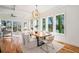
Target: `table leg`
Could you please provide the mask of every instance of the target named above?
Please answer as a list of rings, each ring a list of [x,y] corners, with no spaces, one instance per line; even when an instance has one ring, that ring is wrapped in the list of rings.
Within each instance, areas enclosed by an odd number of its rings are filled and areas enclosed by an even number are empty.
[[[45,43],[42,41],[41,42],[39,37],[36,37],[37,41],[37,46],[41,46]]]
[[[37,41],[37,46],[41,46],[39,44],[39,37],[36,37]]]

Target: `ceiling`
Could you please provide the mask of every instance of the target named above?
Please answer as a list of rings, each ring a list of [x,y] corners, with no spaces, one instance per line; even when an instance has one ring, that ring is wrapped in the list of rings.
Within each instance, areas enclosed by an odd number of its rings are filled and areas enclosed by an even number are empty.
[[[31,17],[32,16],[32,12],[35,8],[35,5],[14,5],[16,6],[12,5],[0,5],[0,10],[1,10],[0,14],[9,14],[13,13],[17,16],[22,17]],[[56,6],[50,5],[38,5],[37,8],[40,14],[41,14],[49,10],[54,7]],[[14,12],[14,8],[15,6],[15,10]]]
[[[22,11],[30,13],[35,9],[35,5],[17,5],[16,8],[16,10]],[[37,8],[38,9],[40,13],[42,13],[48,10],[53,7],[55,6],[47,5],[38,5]]]

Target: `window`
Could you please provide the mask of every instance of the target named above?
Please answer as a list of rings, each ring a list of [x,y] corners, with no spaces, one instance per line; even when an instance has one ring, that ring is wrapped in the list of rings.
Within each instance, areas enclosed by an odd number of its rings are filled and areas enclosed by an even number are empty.
[[[51,32],[53,31],[53,17],[48,17],[48,31]]]
[[[13,24],[13,32],[17,32],[17,22],[14,21]]]
[[[35,27],[38,31],[38,27],[39,23],[38,25],[38,20],[36,20],[36,24]]]
[[[0,21],[0,32],[1,30],[1,19]]]
[[[21,23],[19,22],[14,21],[13,24],[13,32],[21,31]]]
[[[1,24],[0,24],[2,32],[4,29],[11,32],[13,29],[13,32],[21,31],[21,22],[17,21],[5,20],[1,20]],[[13,24],[13,25],[12,26],[12,24]]]
[[[46,19],[44,18],[43,17],[42,22],[43,26],[42,24],[42,30],[46,30]]]
[[[1,20],[1,26],[6,26],[6,21],[5,20]]]
[[[6,21],[6,28],[11,31],[12,29],[12,22],[10,21]]]
[[[27,22],[24,22],[24,27],[27,27]]]
[[[30,29],[33,29],[33,20],[34,19],[30,20]]]
[[[19,22],[17,22],[17,30],[20,31],[21,31],[21,23]]]
[[[2,31],[3,29],[4,28],[9,31],[13,30],[12,29],[12,22],[8,20],[1,20]]]
[[[60,15],[57,15],[56,18],[56,32],[59,33],[64,33],[64,14]]]

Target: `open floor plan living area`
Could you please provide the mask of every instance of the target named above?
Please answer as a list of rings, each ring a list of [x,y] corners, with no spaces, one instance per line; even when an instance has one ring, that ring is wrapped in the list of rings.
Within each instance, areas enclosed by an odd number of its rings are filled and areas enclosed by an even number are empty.
[[[77,5],[0,5],[0,53],[79,53],[79,6]]]

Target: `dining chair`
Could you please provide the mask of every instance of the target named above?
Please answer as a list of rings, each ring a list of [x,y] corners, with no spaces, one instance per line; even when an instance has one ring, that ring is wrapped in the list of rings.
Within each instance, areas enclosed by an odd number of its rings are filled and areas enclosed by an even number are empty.
[[[54,49],[53,45],[52,41],[53,43],[54,37],[55,36],[49,35],[51,36],[47,36],[44,41],[43,39],[43,41],[45,44],[47,51],[48,52],[49,52],[49,48],[50,48]]]
[[[29,43],[29,47],[27,48],[33,48],[37,46],[36,37],[34,34],[36,33],[33,31],[31,33],[30,31],[30,36]]]
[[[30,35],[26,33],[25,35],[23,32],[22,36],[23,40],[23,44],[26,45],[28,42],[29,44],[30,36],[29,38]]]
[[[28,31],[23,32],[22,35],[23,40],[23,44],[25,48],[29,49],[33,47],[35,47],[36,43],[35,45],[35,37],[36,36],[32,35],[32,32],[28,30]]]

